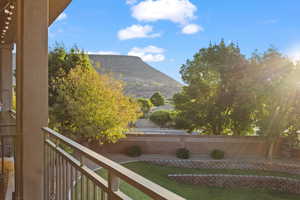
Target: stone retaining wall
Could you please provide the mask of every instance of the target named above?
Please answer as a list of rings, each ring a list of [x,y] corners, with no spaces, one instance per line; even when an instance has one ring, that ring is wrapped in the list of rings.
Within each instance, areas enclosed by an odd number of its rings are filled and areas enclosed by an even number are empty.
[[[202,169],[200,168],[209,169],[231,169],[252,170],[269,171],[289,173],[290,174],[299,174],[300,176],[300,163],[275,162],[275,161],[271,163],[267,161],[263,161],[241,160],[144,160],[144,161],[159,165],[165,166],[169,166],[183,168],[197,168]]]
[[[300,194],[300,180],[289,178],[282,177],[264,176],[242,175],[236,175],[214,174],[205,175],[189,174],[172,174],[167,176],[177,182],[196,185],[202,185],[216,187],[233,188],[240,187],[244,187],[253,189],[257,188],[261,189],[262,188],[277,191],[291,193],[296,194]]]

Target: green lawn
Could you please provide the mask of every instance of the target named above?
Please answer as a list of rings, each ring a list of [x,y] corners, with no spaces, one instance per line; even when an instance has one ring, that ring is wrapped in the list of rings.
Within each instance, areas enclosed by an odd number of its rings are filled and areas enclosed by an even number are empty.
[[[264,172],[253,171],[231,170],[198,169],[186,169],[171,167],[164,167],[147,163],[141,162],[135,162],[133,163],[124,164],[124,166],[132,170],[150,180],[182,196],[189,200],[258,200],[299,200],[300,196],[298,195],[284,194],[282,193],[264,190],[254,190],[238,188],[236,189],[229,189],[206,187],[184,184],[177,183],[171,180],[166,176],[169,174],[183,173],[192,174],[190,173],[199,174],[219,173],[240,174],[265,175],[299,178],[300,180],[300,175],[296,176],[290,175],[284,173]],[[131,186],[124,182],[121,182],[120,189],[126,194],[136,200],[146,200],[151,199],[145,195]],[[99,173],[103,176],[106,174],[103,171]]]

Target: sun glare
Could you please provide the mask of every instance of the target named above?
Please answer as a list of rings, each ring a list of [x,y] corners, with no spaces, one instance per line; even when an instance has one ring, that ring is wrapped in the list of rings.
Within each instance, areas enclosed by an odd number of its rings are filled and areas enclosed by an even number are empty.
[[[289,58],[290,56],[290,58],[293,62],[293,63],[297,64],[295,63],[300,62],[300,50],[290,53]]]

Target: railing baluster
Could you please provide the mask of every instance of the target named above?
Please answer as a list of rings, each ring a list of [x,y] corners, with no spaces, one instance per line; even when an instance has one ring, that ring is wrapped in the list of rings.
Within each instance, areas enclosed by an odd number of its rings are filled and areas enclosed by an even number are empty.
[[[76,168],[75,175],[75,200],[78,200],[78,193],[79,189],[78,180],[78,171]]]
[[[58,170],[58,158],[57,160],[58,156],[58,154],[59,153],[55,152],[55,172],[56,176],[55,181],[56,182],[55,185],[55,190],[56,200],[59,200],[59,191],[58,187],[60,186],[58,186],[59,180],[58,182],[59,177]]]
[[[50,189],[51,193],[49,194],[48,198],[52,199],[54,197],[55,193],[55,169],[54,157],[54,153],[55,153],[53,149],[51,149],[51,185]]]
[[[96,188],[97,189],[95,184],[93,184],[93,200],[97,200],[96,192]]]
[[[1,137],[1,160],[2,164],[1,168],[2,172],[2,175],[4,175],[4,137]]]
[[[69,193],[70,189],[70,173],[69,175],[70,171],[70,166],[67,161],[66,159],[65,162],[66,170],[65,168],[66,172],[66,188],[65,199],[67,200],[68,198]]]
[[[74,178],[74,174],[72,165],[70,165],[71,170],[70,168],[71,172],[70,173],[71,178],[70,187],[70,192],[71,200],[75,199],[74,198],[74,193],[73,189],[75,180]]]
[[[81,200],[85,199],[84,198],[84,176],[81,172],[81,177],[80,181],[81,187]]]
[[[109,200],[113,200],[114,196],[114,193],[118,191],[119,189],[119,184],[120,180],[115,174],[110,171],[108,171],[108,193],[109,191],[108,196]]]
[[[45,190],[44,193],[44,198],[45,200],[47,199],[48,191],[48,183],[47,185],[48,181],[48,153],[49,149],[47,145],[45,145],[44,148],[44,171],[45,169],[44,174],[45,174],[44,185]],[[44,137],[44,141],[46,138],[46,134]]]
[[[86,199],[89,200],[90,200],[90,183],[89,179],[86,179]]]

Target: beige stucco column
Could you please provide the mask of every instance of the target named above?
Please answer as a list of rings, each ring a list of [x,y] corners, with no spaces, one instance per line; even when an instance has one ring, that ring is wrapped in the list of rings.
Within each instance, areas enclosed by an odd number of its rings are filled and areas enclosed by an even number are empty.
[[[5,44],[0,46],[0,100],[3,105],[2,109],[4,110],[2,111],[7,111],[11,109],[12,99],[12,79],[13,75],[12,66],[12,45],[9,44]]]
[[[16,73],[17,77],[16,81],[17,87],[17,120],[18,144],[20,149],[17,151],[19,154],[18,161],[20,165],[20,176],[22,184],[16,197],[20,199],[23,195],[23,200],[39,200],[43,199],[43,157],[43,136],[41,128],[47,126],[48,118],[48,0],[17,0],[17,36],[16,49],[17,64]]]

